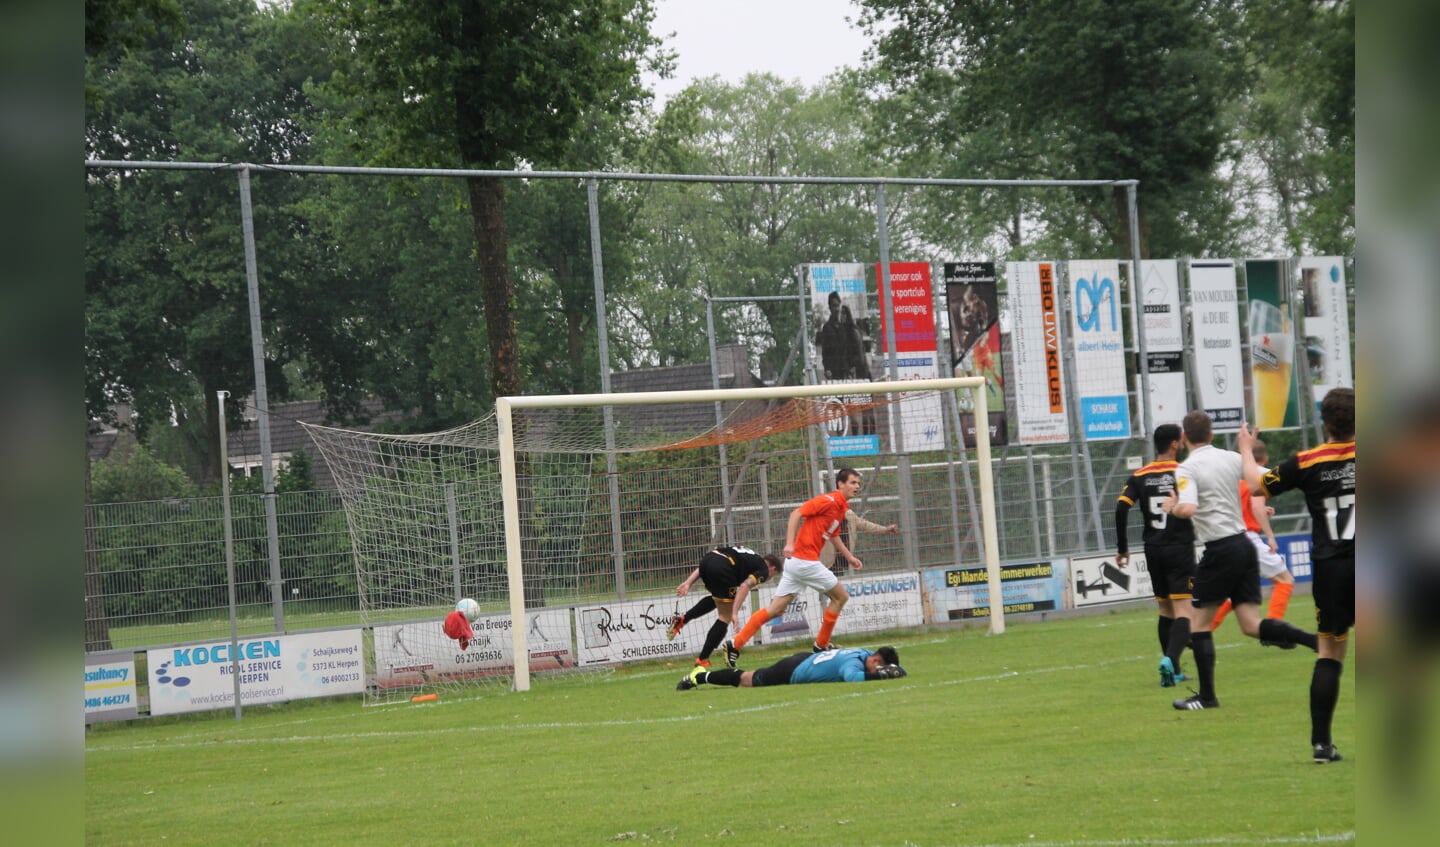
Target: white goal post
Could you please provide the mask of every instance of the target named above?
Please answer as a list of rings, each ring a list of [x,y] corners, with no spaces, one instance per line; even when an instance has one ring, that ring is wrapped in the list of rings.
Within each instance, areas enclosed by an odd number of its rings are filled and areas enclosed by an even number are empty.
[[[976,421],[989,419],[984,377],[959,377],[885,382],[807,385],[752,388],[596,394],[501,397],[496,400],[496,419],[501,485],[504,543],[511,622],[526,621],[524,558],[522,554],[522,528],[513,414],[518,410],[708,403],[754,400],[762,401],[849,395],[875,395],[930,391],[971,390]],[[1004,612],[1000,577],[998,539],[989,431],[987,426],[975,427],[976,466],[979,477],[983,548],[990,602],[989,631],[993,634],[1004,633]],[[522,658],[514,662],[513,691],[528,691],[530,686],[530,664]],[[529,656],[527,626],[510,625],[514,657]]]

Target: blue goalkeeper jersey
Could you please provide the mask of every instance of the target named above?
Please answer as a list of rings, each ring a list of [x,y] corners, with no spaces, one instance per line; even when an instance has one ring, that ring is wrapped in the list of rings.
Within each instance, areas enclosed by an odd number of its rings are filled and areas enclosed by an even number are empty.
[[[792,673],[790,682],[794,684],[824,682],[851,682],[864,681],[866,672],[865,663],[872,651],[860,648],[845,648],[813,654],[799,665]]]

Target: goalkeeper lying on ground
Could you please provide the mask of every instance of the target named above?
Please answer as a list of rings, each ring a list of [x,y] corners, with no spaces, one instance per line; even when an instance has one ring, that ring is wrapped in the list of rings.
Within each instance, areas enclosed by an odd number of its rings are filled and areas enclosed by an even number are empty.
[[[897,651],[893,647],[883,646],[872,652],[861,648],[846,648],[794,654],[770,666],[751,671],[736,669],[709,670],[698,666],[679,682],[677,690],[688,690],[703,684],[754,687],[823,682],[853,682],[900,678],[907,674],[899,664]]]

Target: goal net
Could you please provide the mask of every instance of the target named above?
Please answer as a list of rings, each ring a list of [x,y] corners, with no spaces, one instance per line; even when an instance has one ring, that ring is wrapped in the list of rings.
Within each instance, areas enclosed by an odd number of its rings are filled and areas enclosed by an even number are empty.
[[[340,487],[352,541],[361,619],[367,635],[367,702],[390,702],[427,693],[473,691],[478,686],[527,691],[533,674],[582,678],[639,660],[685,660],[700,652],[706,626],[688,627],[672,640],[665,637],[671,618],[704,596],[702,584],[684,598],[674,591],[713,545],[742,544],[767,553],[783,547],[789,504],[815,496],[825,455],[826,423],[870,411],[887,426],[897,426],[907,398],[983,385],[978,377],[907,382],[622,394],[500,398],[493,415],[452,430],[416,435],[381,434],[305,425]],[[466,648],[446,634],[442,623],[461,598],[473,598],[482,609]],[[975,452],[982,504],[993,504],[986,433]],[[899,523],[895,496],[877,498],[874,519]],[[994,539],[993,507],[989,505],[983,538]],[[995,557],[995,544],[983,544],[987,559]],[[971,392],[982,406],[984,390]]]

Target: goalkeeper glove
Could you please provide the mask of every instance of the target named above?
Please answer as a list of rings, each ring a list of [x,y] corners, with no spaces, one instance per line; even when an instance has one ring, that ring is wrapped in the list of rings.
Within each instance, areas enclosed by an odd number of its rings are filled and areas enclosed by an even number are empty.
[[[896,664],[891,664],[880,667],[875,673],[876,679],[894,679],[906,676],[906,671],[900,666]]]

